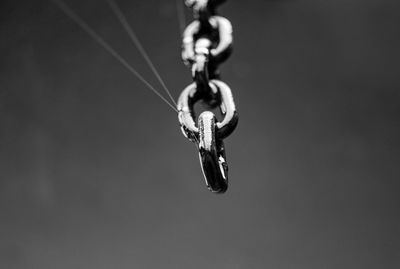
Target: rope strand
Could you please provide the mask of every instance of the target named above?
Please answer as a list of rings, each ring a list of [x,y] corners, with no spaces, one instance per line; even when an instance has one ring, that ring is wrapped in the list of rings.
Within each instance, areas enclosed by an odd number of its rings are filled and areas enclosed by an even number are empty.
[[[170,92],[167,87],[156,68],[154,66],[148,55],[141,44],[137,36],[128,22],[126,18],[117,4],[114,0],[107,0],[107,1],[111,8],[114,13],[125,30],[128,34],[131,40],[139,51],[156,77],[171,100],[176,107],[176,103]]]
[[[55,4],[69,17],[76,23],[96,41],[100,45],[108,52],[117,60],[129,71],[143,83],[150,90],[154,93],[176,112],[178,112],[176,108],[163,96],[146,80],[119,54],[103,39],[99,35],[82,19],[71,9],[66,5],[64,1],[60,0],[50,0]]]

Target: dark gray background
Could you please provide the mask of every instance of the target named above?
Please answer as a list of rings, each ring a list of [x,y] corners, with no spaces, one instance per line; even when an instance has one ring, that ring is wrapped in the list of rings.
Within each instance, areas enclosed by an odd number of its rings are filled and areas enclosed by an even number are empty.
[[[400,155],[399,1],[365,0],[229,1],[219,10],[234,23],[235,53],[222,67],[223,78],[232,88],[241,119],[237,130],[226,142],[230,173],[230,187],[226,195],[215,195],[207,191],[201,174],[195,147],[180,134],[176,114],[161,101],[49,1],[0,1],[0,268],[22,268],[95,268],[400,268],[399,164]],[[190,83],[190,72],[180,61],[180,40],[175,1],[155,0],[137,1],[118,1],[175,97]],[[123,55],[147,78],[161,89],[105,2],[72,0],[66,2]]]

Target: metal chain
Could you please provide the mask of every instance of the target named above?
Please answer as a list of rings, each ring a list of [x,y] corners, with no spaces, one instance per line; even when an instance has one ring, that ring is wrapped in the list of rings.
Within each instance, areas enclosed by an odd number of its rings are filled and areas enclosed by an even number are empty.
[[[220,80],[219,65],[229,57],[232,51],[232,26],[229,20],[217,14],[216,8],[226,0],[185,0],[185,4],[193,10],[195,20],[187,26],[183,34],[182,57],[185,64],[191,69],[194,82],[185,88],[178,99],[177,108],[179,112],[178,117],[183,134],[191,141],[198,145],[200,161],[205,180],[210,191],[217,193],[224,193],[228,187],[228,166],[226,161],[225,150],[223,139],[229,136],[237,126],[238,118],[230,86]],[[193,105],[200,100],[210,109],[219,107],[224,118],[220,123],[213,112],[207,111],[200,114],[196,123],[196,116]]]

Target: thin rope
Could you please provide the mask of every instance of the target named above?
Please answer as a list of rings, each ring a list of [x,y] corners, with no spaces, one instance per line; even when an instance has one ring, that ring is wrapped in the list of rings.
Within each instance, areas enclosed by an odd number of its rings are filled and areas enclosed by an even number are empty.
[[[129,71],[135,76],[143,83],[154,93],[176,112],[178,112],[177,109],[148,82],[119,54],[105,41],[101,37],[82,19],[71,9],[66,5],[64,1],[60,0],[50,0],[55,4],[69,17],[76,23],[85,31],[100,45],[115,58]]]
[[[107,1],[111,8],[114,13],[125,30],[128,34],[131,40],[139,51],[156,77],[171,100],[173,104],[175,104],[176,107],[176,103],[162,78],[150,59],[150,58],[144,49],[136,34],[135,33],[121,10],[117,4],[114,0],[107,0]]]

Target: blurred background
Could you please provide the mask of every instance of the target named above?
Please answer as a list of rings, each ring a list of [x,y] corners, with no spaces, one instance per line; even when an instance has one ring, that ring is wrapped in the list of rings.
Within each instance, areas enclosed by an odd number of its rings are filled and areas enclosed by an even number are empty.
[[[220,14],[230,19],[234,27],[235,47],[233,55],[221,68],[223,79],[231,86],[241,118],[236,132],[225,141],[230,172],[230,185],[227,194],[216,195],[209,192],[204,183],[195,146],[182,136],[175,113],[124,68],[49,0],[23,1],[1,0],[0,8],[0,268],[60,268],[308,268],[400,268],[400,165],[400,84],[399,80],[400,44],[400,1],[391,0],[290,0],[227,1],[220,9]],[[190,71],[182,64],[180,57],[181,40],[175,0],[117,0],[175,98],[191,81]],[[66,0],[67,4],[85,20],[157,88],[161,88],[105,1]],[[191,19],[190,13],[186,10],[187,24]]]

